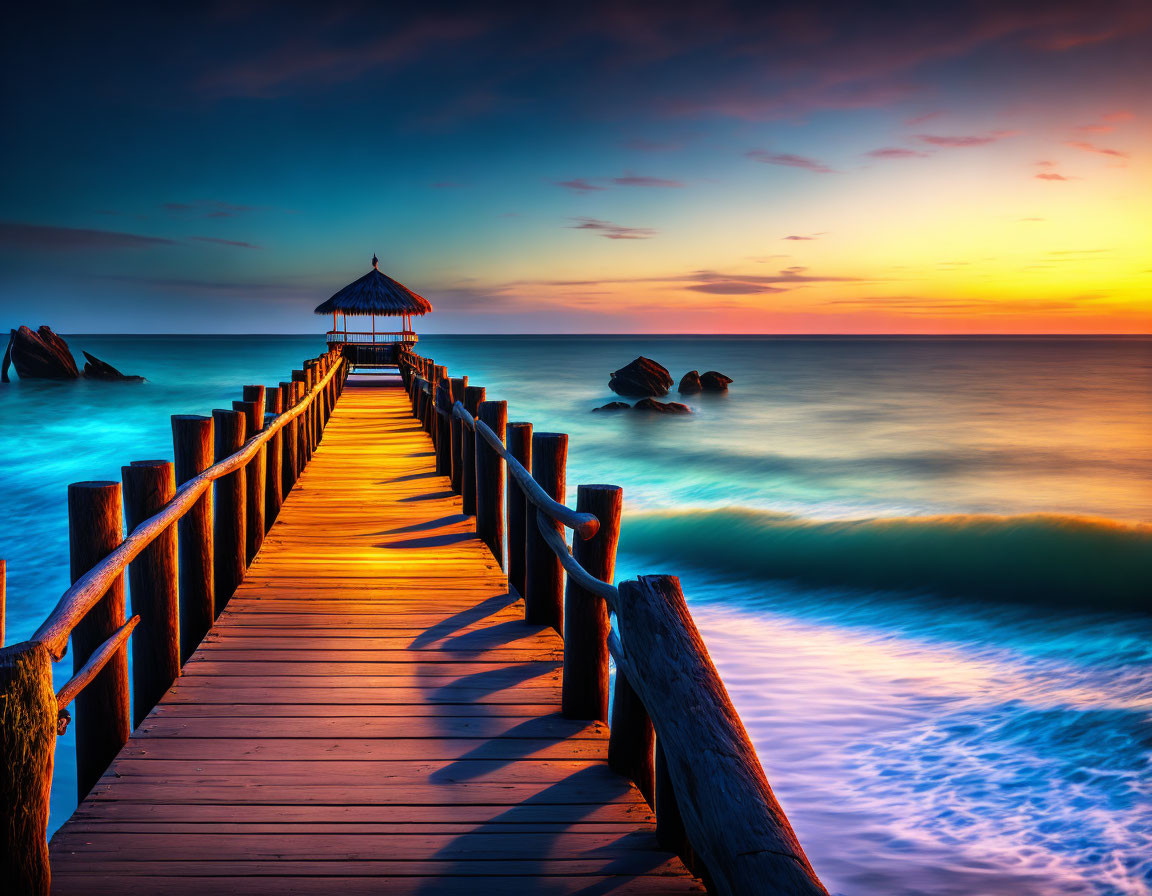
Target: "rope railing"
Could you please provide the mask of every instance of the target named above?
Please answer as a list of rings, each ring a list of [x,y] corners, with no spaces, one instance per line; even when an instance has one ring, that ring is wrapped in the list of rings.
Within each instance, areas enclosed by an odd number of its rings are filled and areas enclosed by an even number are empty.
[[[319,394],[336,375],[341,366],[338,362],[311,390],[308,395],[290,409],[279,414],[259,432],[247,440],[241,449],[201,473],[178,488],[175,497],[160,512],[139,524],[117,548],[80,577],[62,596],[45,621],[32,635],[32,640],[44,643],[53,659],[59,660],[65,655],[68,639],[76,625],[102,597],[114,579],[123,574],[129,563],[137,557],[164,531],[188,512],[213,482],[242,468],[286,425],[306,412]]]

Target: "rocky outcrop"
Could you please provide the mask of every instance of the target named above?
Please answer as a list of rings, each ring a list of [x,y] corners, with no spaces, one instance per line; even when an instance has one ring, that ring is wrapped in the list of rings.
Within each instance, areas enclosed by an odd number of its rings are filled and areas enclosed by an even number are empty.
[[[734,381],[729,377],[716,371],[707,371],[699,377],[702,391],[719,392],[728,390],[728,384]]]
[[[608,387],[618,394],[631,397],[661,396],[666,395],[674,382],[667,369],[651,359],[641,356],[622,368],[612,373]]]
[[[674,402],[661,402],[651,398],[646,398],[637,402],[633,407],[634,411],[656,412],[666,414],[691,414],[691,409],[682,403]]]
[[[17,330],[12,330],[8,348],[5,357],[11,361],[21,379],[45,378],[50,379],[75,379],[81,375],[65,341],[46,326],[41,326],[37,332],[23,325]],[[7,363],[3,371],[4,380],[7,381]]]
[[[614,401],[599,407],[593,408],[593,412],[608,411],[615,411],[628,410],[632,407],[626,402],[618,401]]]
[[[88,378],[107,380],[116,380],[142,382],[144,378],[140,376],[130,375],[125,375],[111,365],[104,362],[85,351],[82,351],[86,361],[83,371],[83,375]]]
[[[702,391],[701,378],[697,370],[691,370],[682,377],[678,387],[679,394],[695,394]]]

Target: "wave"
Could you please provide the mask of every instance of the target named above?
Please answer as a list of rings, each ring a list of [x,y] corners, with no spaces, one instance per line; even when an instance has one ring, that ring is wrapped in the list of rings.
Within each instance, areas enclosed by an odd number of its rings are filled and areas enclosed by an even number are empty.
[[[1152,524],[1120,522],[1103,518],[1047,514],[1009,516],[960,515],[833,520],[815,520],[786,514],[740,508],[628,515],[621,530],[621,550],[669,564],[671,570],[684,565],[747,578],[793,580],[812,585],[921,591],[1041,604],[1152,612]]]

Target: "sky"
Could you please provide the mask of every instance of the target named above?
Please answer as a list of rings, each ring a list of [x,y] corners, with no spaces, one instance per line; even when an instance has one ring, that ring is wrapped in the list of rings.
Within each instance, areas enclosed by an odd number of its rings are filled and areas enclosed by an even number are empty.
[[[424,332],[869,333],[1152,333],[1152,4],[1144,0],[949,3],[647,3],[515,4],[231,3],[125,5],[44,3],[8,12],[0,45],[0,324],[49,325],[60,332],[321,332],[326,325],[311,309],[380,260],[381,269],[430,300],[436,310],[417,324]]]

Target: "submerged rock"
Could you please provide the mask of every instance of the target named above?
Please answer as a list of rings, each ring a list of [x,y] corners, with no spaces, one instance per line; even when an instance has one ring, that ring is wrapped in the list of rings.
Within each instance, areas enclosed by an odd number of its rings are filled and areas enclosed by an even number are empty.
[[[141,382],[145,379],[141,376],[125,375],[111,365],[104,362],[85,351],[82,351],[86,361],[83,372],[84,376],[88,378],[108,380],[120,380]]]
[[[691,370],[682,377],[678,387],[679,394],[694,394],[702,391],[701,378],[697,370]]]
[[[656,412],[667,414],[688,414],[692,413],[690,408],[682,403],[674,402],[663,402],[650,398],[646,398],[639,401],[633,406],[633,410],[638,411]]]
[[[726,391],[729,383],[733,382],[732,378],[716,371],[708,371],[700,376],[700,381],[703,391]]]
[[[25,325],[16,330],[12,330],[3,368],[3,378],[7,382],[7,361],[11,361],[21,379],[47,378],[52,379],[73,379],[81,376],[65,341],[46,326],[42,326],[35,332]]]
[[[666,395],[674,381],[666,368],[651,359],[641,356],[622,368],[611,374],[609,386],[614,392],[621,395],[637,397]]]
[[[618,401],[614,401],[602,406],[591,409],[593,412],[606,411],[613,411],[628,410],[632,407],[626,402]]]

